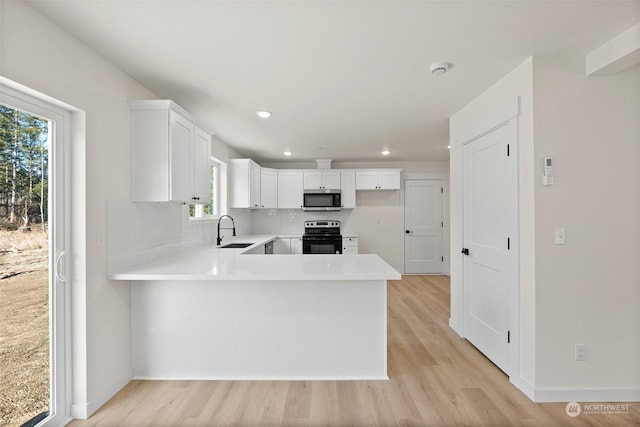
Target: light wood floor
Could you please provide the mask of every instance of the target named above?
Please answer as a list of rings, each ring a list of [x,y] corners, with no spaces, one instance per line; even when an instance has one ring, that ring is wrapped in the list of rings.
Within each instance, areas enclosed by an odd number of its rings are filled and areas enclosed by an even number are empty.
[[[471,345],[448,328],[449,310],[449,279],[443,276],[404,276],[402,280],[389,282],[388,307],[389,381],[263,381],[132,381],[89,420],[71,422],[72,427],[97,426],[397,426],[616,426],[640,426],[640,404],[631,404],[627,415],[606,415],[582,414],[573,419],[565,414],[565,404],[535,404],[508,382],[508,378]]]

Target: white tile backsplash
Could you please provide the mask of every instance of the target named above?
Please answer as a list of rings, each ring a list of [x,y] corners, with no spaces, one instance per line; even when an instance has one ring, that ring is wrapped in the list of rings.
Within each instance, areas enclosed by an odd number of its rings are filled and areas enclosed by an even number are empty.
[[[253,210],[253,232],[259,234],[294,235],[302,235],[304,232],[304,222],[311,220],[337,220],[341,222],[341,228],[342,232],[353,232],[355,228],[353,210],[348,209],[332,212],[307,212],[297,209],[283,210],[285,209]]]
[[[130,202],[108,201],[107,206],[107,236],[108,270],[112,272],[169,254],[179,246],[210,243],[215,241],[216,221],[189,221],[188,205],[174,203]]]

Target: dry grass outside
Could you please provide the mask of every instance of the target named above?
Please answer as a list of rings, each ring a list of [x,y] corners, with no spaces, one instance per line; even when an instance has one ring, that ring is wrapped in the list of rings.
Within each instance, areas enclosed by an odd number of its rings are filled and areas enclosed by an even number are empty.
[[[45,233],[37,231],[26,233],[15,231],[0,231],[0,425],[13,427],[21,425],[49,408],[49,296],[48,247]]]
[[[8,252],[18,252],[39,249],[48,249],[48,236],[46,232],[42,232],[39,226],[34,226],[31,231],[26,232],[20,231],[0,230],[0,254]]]

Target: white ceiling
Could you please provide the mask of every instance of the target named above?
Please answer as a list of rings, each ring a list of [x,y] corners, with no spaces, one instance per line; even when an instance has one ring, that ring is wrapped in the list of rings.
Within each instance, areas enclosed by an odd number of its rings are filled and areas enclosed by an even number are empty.
[[[233,1],[30,1],[29,3],[161,97],[175,100],[214,130],[220,140],[257,161],[281,161],[284,149],[293,151],[292,161],[326,158],[337,160],[380,160],[383,147],[391,150],[390,160],[448,160],[448,118],[529,56],[562,52],[583,55],[640,21],[640,1],[519,1],[365,2],[357,1],[255,2]],[[454,64],[448,74],[436,78],[429,74],[429,64],[443,59]],[[265,108],[275,114],[268,120],[258,118],[254,111]]]

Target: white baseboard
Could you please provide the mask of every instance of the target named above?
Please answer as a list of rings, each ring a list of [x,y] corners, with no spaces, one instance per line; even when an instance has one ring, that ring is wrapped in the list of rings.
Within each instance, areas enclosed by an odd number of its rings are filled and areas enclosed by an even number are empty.
[[[464,338],[463,332],[461,328],[459,326],[454,320],[450,318],[449,321],[449,327],[455,332],[462,338]]]
[[[509,379],[511,383],[530,399],[532,401],[536,401],[534,400],[535,392],[535,388],[527,381],[520,377],[510,377]]]
[[[389,377],[385,374],[380,376],[309,376],[246,376],[222,376],[182,377],[166,377],[144,376],[135,376],[133,380],[164,381],[388,381]]]
[[[560,388],[551,387],[547,388],[536,388],[534,392],[533,401],[537,403],[564,402],[640,402],[640,388],[622,388],[618,389],[610,388]]]
[[[102,406],[131,381],[133,377],[133,373],[131,371],[129,374],[114,382],[111,387],[108,387],[104,393],[96,399],[90,402],[84,403],[75,403],[71,405],[71,417],[74,419],[87,419],[97,411]]]

